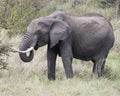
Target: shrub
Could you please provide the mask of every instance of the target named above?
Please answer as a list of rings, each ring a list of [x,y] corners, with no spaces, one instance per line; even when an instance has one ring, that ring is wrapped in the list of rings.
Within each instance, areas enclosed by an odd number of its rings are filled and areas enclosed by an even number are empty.
[[[9,56],[8,52],[11,50],[9,49],[11,49],[9,44],[2,44],[2,41],[0,41],[0,69],[6,69],[7,67],[7,63],[4,59],[3,57],[5,56]]]
[[[2,32],[2,29],[0,32],[0,69],[6,69],[7,67],[7,62],[5,60],[6,58],[4,57],[9,56],[9,52],[11,51],[11,45],[8,43],[2,42],[6,39],[4,38],[5,32]]]

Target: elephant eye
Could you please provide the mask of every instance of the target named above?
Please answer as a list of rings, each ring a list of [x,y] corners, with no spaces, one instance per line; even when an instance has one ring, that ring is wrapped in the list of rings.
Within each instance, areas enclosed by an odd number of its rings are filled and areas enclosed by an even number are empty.
[[[41,23],[43,22],[38,22],[38,26],[42,27],[46,24]]]

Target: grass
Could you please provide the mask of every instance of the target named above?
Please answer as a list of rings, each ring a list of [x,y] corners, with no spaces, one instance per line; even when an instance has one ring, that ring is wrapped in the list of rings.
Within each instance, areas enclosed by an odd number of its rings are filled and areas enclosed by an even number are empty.
[[[110,53],[107,59],[105,71],[105,75],[104,77],[99,79],[91,76],[92,70],[93,65],[92,62],[83,62],[76,59],[73,60],[73,62],[74,78],[70,79],[66,79],[64,70],[62,62],[60,57],[57,60],[56,73],[56,80],[54,81],[49,81],[47,78],[47,69],[46,50],[46,46],[39,49],[35,54],[34,60],[28,63],[25,63],[21,61],[17,53],[10,53],[10,57],[7,57],[6,60],[9,64],[8,66],[8,70],[0,70],[0,96],[120,96],[120,55],[119,51],[120,43],[119,44],[120,36],[120,27],[119,20],[116,20],[114,13],[114,7],[105,9],[99,8],[98,5],[92,3],[88,0],[85,4],[76,6],[77,7],[65,10],[74,13],[78,13],[80,14],[93,12],[102,14],[108,18],[111,22],[113,26],[116,39],[115,44]],[[20,43],[21,37],[22,36],[18,35],[16,37],[9,39],[6,34],[5,37],[5,42],[8,42],[14,45],[14,47],[18,47],[19,43]],[[57,7],[62,8],[63,5]],[[89,8],[85,7],[89,5]],[[67,5],[68,7],[71,5]]]
[[[101,80],[94,78],[88,77],[90,78],[84,79],[86,78],[75,78],[67,80],[65,79],[61,80],[57,79],[56,81],[49,81],[43,76],[44,77],[34,75],[34,76],[31,77],[26,79],[23,77],[22,76],[22,80],[20,76],[18,76],[14,81],[13,78],[9,78],[6,82],[0,82],[1,86],[0,87],[0,96],[119,96],[120,94],[120,80],[116,80],[115,82],[106,78],[102,78]]]
[[[9,63],[8,70],[0,70],[0,96],[119,96],[120,94],[120,63],[119,65],[120,59],[120,55],[114,51],[114,47],[113,49],[110,53],[106,63],[106,70],[105,77],[99,79],[91,76],[92,67],[92,63],[90,62],[83,62],[76,59],[73,60],[73,62],[74,78],[70,79],[66,79],[62,63],[60,58],[57,59],[56,77],[56,81],[49,81],[47,78],[47,70],[46,51],[46,46],[41,48],[40,48],[35,54],[34,60],[28,63],[23,63],[20,59],[17,53],[11,53],[9,58],[7,60]],[[19,41],[20,43],[20,38],[19,40],[17,39],[22,37],[18,36],[8,41],[13,44],[15,43],[17,48]]]

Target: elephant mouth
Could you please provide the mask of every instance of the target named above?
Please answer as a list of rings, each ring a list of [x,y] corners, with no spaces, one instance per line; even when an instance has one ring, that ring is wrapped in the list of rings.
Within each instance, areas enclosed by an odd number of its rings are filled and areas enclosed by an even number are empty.
[[[32,46],[31,44],[32,47],[28,48],[27,49],[23,51],[24,50],[15,49],[17,48],[12,48],[13,50],[11,51],[16,52],[23,53],[27,53],[34,50],[37,50],[38,48],[47,44],[47,42],[40,40],[39,39],[36,43],[35,45],[35,42]]]
[[[38,48],[43,46],[47,44],[48,43],[42,40],[38,40],[34,48],[36,50],[38,50]]]
[[[33,59],[34,55],[34,50],[37,50],[38,48],[47,44],[47,42],[43,40],[41,40],[36,37],[34,37],[33,40],[28,40],[30,41],[26,40],[25,44],[24,42],[21,42],[21,44],[19,48],[20,49],[17,49],[13,48],[13,52],[18,52],[20,57],[22,61],[27,62],[29,62]],[[26,45],[28,46],[25,46]]]

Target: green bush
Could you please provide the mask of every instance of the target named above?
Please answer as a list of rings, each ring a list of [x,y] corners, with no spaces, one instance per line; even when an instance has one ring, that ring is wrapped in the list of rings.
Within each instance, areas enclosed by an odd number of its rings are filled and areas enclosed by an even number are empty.
[[[0,43],[0,69],[6,69],[7,67],[7,62],[4,60],[4,56],[8,56],[9,55],[8,52],[10,52],[11,49],[9,44],[3,44],[1,40]]]
[[[0,69],[6,69],[7,67],[7,59],[9,55],[9,52],[13,50],[11,50],[11,44],[7,41],[9,41],[8,35],[7,32],[8,34],[7,30],[0,28]]]
[[[15,34],[22,33],[26,32],[26,28],[27,26],[33,18],[36,18],[38,13],[45,7],[47,3],[45,3],[49,1],[47,0],[42,1],[44,0],[1,0],[0,3],[0,25],[1,27],[9,30],[9,34],[11,35]]]

